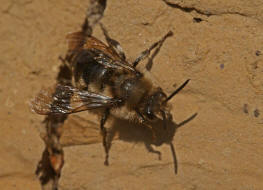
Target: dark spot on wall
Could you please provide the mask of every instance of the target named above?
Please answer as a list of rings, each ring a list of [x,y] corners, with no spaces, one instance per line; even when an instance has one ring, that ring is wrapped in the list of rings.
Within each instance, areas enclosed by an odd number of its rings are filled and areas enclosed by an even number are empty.
[[[248,114],[248,104],[244,104],[243,108],[243,112],[247,114]]]
[[[203,21],[203,19],[198,17],[194,17],[193,20],[194,21],[192,22],[199,23]]]
[[[262,55],[261,51],[257,50],[255,53],[256,56],[258,56]]]
[[[254,116],[257,117],[261,114],[260,113],[258,109],[255,109],[254,112]]]

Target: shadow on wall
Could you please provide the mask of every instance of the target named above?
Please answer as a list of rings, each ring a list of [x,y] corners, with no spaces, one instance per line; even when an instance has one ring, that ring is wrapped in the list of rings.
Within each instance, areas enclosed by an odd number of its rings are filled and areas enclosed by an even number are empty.
[[[155,121],[147,123],[147,125],[132,122],[128,120],[117,118],[113,118],[113,122],[111,126],[108,130],[107,142],[110,149],[112,141],[117,139],[123,141],[133,143],[141,143],[145,145],[146,149],[150,152],[158,155],[159,160],[161,160],[161,152],[153,149],[152,145],[159,146],[165,144],[169,145],[171,150],[174,165],[174,169],[175,175],[178,171],[178,166],[176,154],[173,144],[173,138],[177,130],[186,124],[194,119],[197,115],[197,112],[182,122],[178,124],[173,121],[172,117],[167,118],[166,127],[165,129],[163,125],[163,120],[157,118]],[[69,117],[66,121],[63,127],[63,134],[61,139],[61,143],[64,148],[71,146],[90,144],[102,143],[102,138],[100,134],[99,128],[99,124],[88,120],[81,117],[76,114]],[[47,149],[45,149],[42,156],[37,168],[36,173],[40,178],[41,184],[44,185],[48,183],[51,179],[55,182],[55,186],[57,186],[58,181],[56,178],[56,174],[49,161],[50,157],[49,153]]]
[[[123,119],[115,118],[111,128],[110,127],[107,142],[111,148],[111,143],[116,136],[118,136],[117,139],[127,142],[139,143],[143,143],[149,152],[157,154],[159,159],[161,160],[161,152],[153,149],[152,145],[159,146],[163,144],[167,144],[170,146],[173,158],[174,164],[174,171],[176,174],[178,169],[176,155],[174,147],[172,143],[176,130],[183,126],[192,120],[197,116],[197,112],[182,122],[178,124],[173,121],[171,117],[167,118],[166,125],[166,130],[163,125],[163,120],[157,118],[154,122],[149,122],[145,125],[128,121]]]

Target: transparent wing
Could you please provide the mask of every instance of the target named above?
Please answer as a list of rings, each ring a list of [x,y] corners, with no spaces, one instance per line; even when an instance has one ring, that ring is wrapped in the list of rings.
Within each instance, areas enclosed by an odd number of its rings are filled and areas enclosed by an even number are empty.
[[[61,137],[61,144],[64,146],[82,145],[86,144],[90,144],[101,143],[102,139],[99,131],[100,127],[98,120],[97,122],[97,117],[86,112],[83,112],[79,114],[70,115],[64,123],[63,128],[63,134]]]
[[[78,145],[86,145],[91,144],[102,143],[103,138],[102,137],[100,131],[100,123],[98,120],[97,116],[91,114],[87,112],[81,112],[83,113],[69,115],[65,121],[63,127],[63,134],[61,137],[60,141],[62,145],[62,146],[66,147]],[[119,138],[118,133],[110,129],[115,126],[112,126],[112,124],[108,123],[109,125],[107,126],[109,130],[107,131],[109,136],[109,142],[110,142]]]
[[[122,101],[120,99],[116,99],[106,96],[84,90],[80,90],[76,88],[71,86],[58,85],[54,88],[50,88],[42,90],[40,92],[36,97],[31,103],[32,110],[37,113],[42,115],[55,114],[69,114],[83,111],[88,110],[100,108],[111,107],[117,105]]]

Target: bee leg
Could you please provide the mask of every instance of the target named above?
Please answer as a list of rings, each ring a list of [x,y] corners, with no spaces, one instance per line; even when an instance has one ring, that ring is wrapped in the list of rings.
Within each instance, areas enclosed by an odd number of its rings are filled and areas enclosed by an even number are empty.
[[[119,42],[111,38],[110,37],[108,34],[107,30],[104,27],[102,23],[100,23],[101,28],[108,44],[111,48],[115,50],[124,61],[126,58],[125,54],[122,47],[121,46]]]
[[[61,54],[58,58],[63,64],[64,65],[68,67],[69,68],[70,68],[69,59],[68,60],[68,55],[67,55],[64,57],[62,57]]]
[[[145,121],[145,119],[143,115],[141,114],[143,113],[139,113],[141,112],[137,109],[135,109],[136,112],[138,116],[141,123],[144,123]]]
[[[162,110],[161,109],[162,118],[163,116],[163,122],[164,128],[166,131],[167,127],[166,116],[166,113]]]
[[[161,160],[161,152],[153,149],[153,148],[150,144],[146,143],[145,142],[145,146],[147,150],[151,153],[158,154],[158,159]]]
[[[107,131],[105,127],[104,126],[105,123],[107,119],[110,112],[109,108],[108,110],[107,108],[103,114],[100,124],[100,127],[103,138],[103,146],[105,150],[105,154],[106,153],[104,165],[108,166],[109,165],[108,161],[109,155],[109,147],[107,141]]]
[[[166,39],[166,38],[171,36],[173,35],[172,31],[169,31],[162,39],[152,44],[149,48],[145,50],[137,57],[133,63],[132,62],[133,67],[136,67],[140,61],[144,60],[145,58],[149,56],[152,50],[157,47],[157,48],[152,57],[150,60],[152,61],[152,59],[156,56],[160,49],[163,43]],[[149,70],[151,69],[146,68]]]

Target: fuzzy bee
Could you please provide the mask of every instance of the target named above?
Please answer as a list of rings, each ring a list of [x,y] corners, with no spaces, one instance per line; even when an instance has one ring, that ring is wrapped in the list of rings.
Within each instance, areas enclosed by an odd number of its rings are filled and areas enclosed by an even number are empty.
[[[149,48],[142,52],[138,58],[132,63],[128,62],[122,49],[118,42],[110,38],[107,32],[101,24],[102,30],[105,36],[108,46],[94,37],[86,35],[83,31],[72,33],[67,36],[68,42],[68,51],[65,60],[72,73],[74,85],[57,85],[54,93],[51,89],[43,90],[37,95],[32,104],[32,108],[36,113],[44,115],[61,114],[70,114],[88,110],[97,114],[100,116],[100,127],[103,137],[103,144],[106,154],[105,165],[108,165],[109,146],[106,143],[107,131],[104,126],[110,114],[111,115],[143,124],[158,119],[162,121],[165,131],[167,118],[171,115],[167,105],[169,100],[175,96],[178,92],[184,88],[189,81],[189,79],[185,81],[182,85],[171,94],[167,96],[161,88],[153,85],[153,83],[145,77],[143,73],[136,69],[137,64],[147,57],[154,48],[158,47],[164,42],[167,37],[172,36],[172,31],[168,32],[163,38],[155,43]]]

